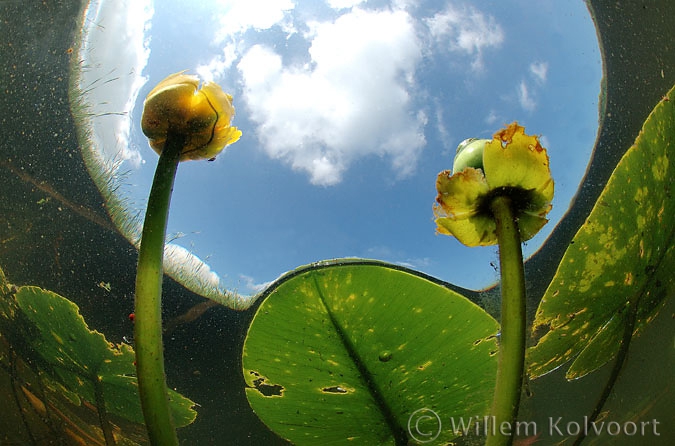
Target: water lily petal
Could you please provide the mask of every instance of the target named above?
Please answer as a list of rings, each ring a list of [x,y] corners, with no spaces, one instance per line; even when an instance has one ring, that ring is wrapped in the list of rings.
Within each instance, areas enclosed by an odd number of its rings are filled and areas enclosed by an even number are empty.
[[[190,112],[192,104],[192,100],[196,87],[189,83],[175,84],[166,82],[168,78],[157,85],[148,95],[145,100],[141,124],[144,133],[150,141],[151,147],[159,154],[163,148],[169,127],[176,128],[181,128]]]
[[[535,192],[529,210],[546,208],[553,198],[554,186],[550,171],[548,155],[536,136],[529,136],[524,133],[524,128],[516,123],[512,123],[504,129],[496,133],[492,141],[485,146],[483,157],[485,176],[491,189],[503,187],[512,187]]]
[[[470,217],[478,213],[479,197],[488,193],[488,185],[483,174],[482,170],[469,167],[451,176],[451,171],[447,170],[440,173],[437,178],[436,185],[438,193],[436,200],[441,209],[443,214],[455,219]]]
[[[481,211],[480,206],[483,197],[487,195],[489,189],[482,170],[469,167],[452,175],[450,171],[443,171],[438,175],[436,184],[438,195],[436,199],[437,203],[434,207],[434,212],[436,216],[437,230],[440,234],[453,235],[462,243],[468,246],[490,245],[496,243],[495,231],[496,227],[494,220],[490,215],[484,215]]]
[[[147,98],[155,96],[159,91],[174,87],[179,87],[190,88],[195,92],[199,86],[199,80],[198,76],[185,74],[186,70],[172,74],[168,76],[157,84],[148,94]]]
[[[479,214],[471,218],[465,219],[453,219],[445,217],[440,217],[435,220],[437,227],[437,232],[441,234],[450,235],[454,236],[463,244],[470,247],[493,245],[497,244],[496,227],[495,220],[491,217],[483,214]]]
[[[232,96],[225,93],[216,83],[205,82],[201,90],[214,106],[219,116],[214,128],[214,139],[207,149],[205,148],[205,157],[209,158],[216,155],[222,148],[235,142],[241,137],[242,132],[230,124],[235,113],[235,109],[232,104]],[[215,153],[211,153],[215,150]]]
[[[525,213],[520,215],[518,219],[518,225],[522,241],[526,241],[529,240],[536,235],[539,231],[549,220],[541,216]]]

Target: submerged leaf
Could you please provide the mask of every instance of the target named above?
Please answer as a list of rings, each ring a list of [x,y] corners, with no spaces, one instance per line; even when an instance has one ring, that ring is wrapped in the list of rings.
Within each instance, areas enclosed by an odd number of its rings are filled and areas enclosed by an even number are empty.
[[[420,409],[431,409],[446,423],[451,417],[466,419],[487,414],[491,401],[496,372],[497,322],[483,310],[459,294],[417,275],[386,264],[365,261],[352,263],[315,266],[292,273],[275,286],[258,310],[249,330],[244,346],[243,367],[247,386],[246,393],[252,408],[271,430],[297,444],[333,444],[351,441],[357,444],[392,444],[406,438],[410,418]],[[437,439],[447,441],[457,436],[445,425]],[[425,433],[435,433],[441,426],[426,426]]]
[[[58,406],[58,410],[51,410],[57,414],[69,414],[64,421],[74,423],[75,412],[82,412],[81,406],[95,412],[96,416],[91,416],[93,427],[111,431],[116,435],[127,435],[126,431],[122,433],[115,432],[121,423],[126,425],[134,438],[144,422],[141,410],[134,364],[135,358],[133,349],[128,345],[115,345],[108,342],[103,334],[90,329],[74,303],[55,293],[32,286],[15,287],[7,283],[0,269],[0,339],[6,339],[15,359],[29,365],[37,378],[23,380],[19,375],[12,377],[31,401],[33,407],[46,406]],[[176,392],[170,391],[171,407],[175,424],[180,428],[195,421],[196,413],[193,408],[195,403]],[[34,386],[52,395],[43,402],[29,387]],[[78,424],[90,426],[85,416]],[[88,444],[98,444],[93,437],[87,440]],[[91,436],[93,431],[87,427],[87,435]]]
[[[655,108],[646,121],[635,143],[627,152],[616,168],[588,218],[575,236],[538,308],[533,330],[549,329],[536,346],[528,350],[529,375],[534,378],[541,376],[575,358],[566,374],[567,379],[578,378],[596,370],[615,356],[621,345],[624,329],[635,322],[633,334],[639,331],[654,317],[664,301],[675,293],[675,281],[671,272],[675,264],[673,243],[675,236],[675,198],[673,194],[675,131],[675,87]]]

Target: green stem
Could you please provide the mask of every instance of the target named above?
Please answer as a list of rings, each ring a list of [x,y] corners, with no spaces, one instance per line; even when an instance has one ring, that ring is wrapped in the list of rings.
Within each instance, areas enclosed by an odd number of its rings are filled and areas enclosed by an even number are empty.
[[[487,446],[506,445],[511,444],[520,400],[524,366],[525,348],[525,289],[524,270],[519,229],[512,207],[512,200],[506,196],[498,196],[493,199],[490,205],[497,227],[501,276],[501,333],[498,366],[494,398],[491,413],[492,429],[488,430]]]
[[[178,444],[176,433],[170,413],[165,373],[162,337],[161,302],[163,271],[163,259],[166,231],[171,195],[180,155],[185,142],[185,136],[169,133],[162,153],[159,158],[148,202],[144,223],[137,270],[135,302],[135,321],[134,334],[139,392],[144,416],[150,440],[153,445],[169,446]]]

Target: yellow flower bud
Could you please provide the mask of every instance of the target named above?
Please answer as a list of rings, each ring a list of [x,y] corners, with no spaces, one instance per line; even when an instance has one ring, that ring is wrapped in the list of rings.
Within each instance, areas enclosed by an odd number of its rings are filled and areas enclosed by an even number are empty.
[[[141,122],[142,131],[148,137],[150,145],[158,154],[162,152],[169,132],[186,136],[186,142],[181,154],[180,160],[212,159],[228,145],[237,141],[242,132],[230,124],[235,112],[231,96],[227,94],[215,83],[205,81],[199,89],[199,77],[192,75],[188,75],[183,71],[169,76],[160,82],[146,97]]]

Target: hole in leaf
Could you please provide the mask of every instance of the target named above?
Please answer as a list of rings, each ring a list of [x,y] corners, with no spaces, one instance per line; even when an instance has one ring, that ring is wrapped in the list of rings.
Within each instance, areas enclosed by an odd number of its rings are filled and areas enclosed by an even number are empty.
[[[542,324],[534,327],[532,337],[537,341],[547,334],[551,331],[551,327],[550,324]]]
[[[350,391],[342,387],[338,386],[333,386],[329,387],[325,387],[320,390],[325,393],[345,394],[350,393]]]
[[[265,397],[283,396],[284,387],[280,385],[274,384],[266,384],[266,378],[261,376],[258,372],[254,371],[250,371],[249,373],[254,376],[259,377],[253,381],[253,387]]]

